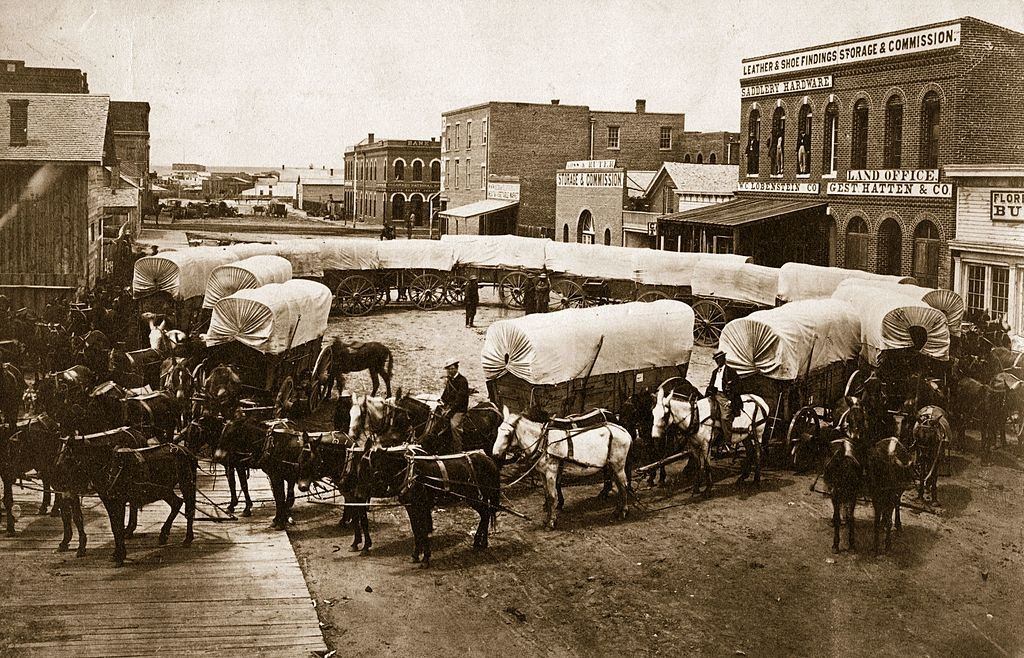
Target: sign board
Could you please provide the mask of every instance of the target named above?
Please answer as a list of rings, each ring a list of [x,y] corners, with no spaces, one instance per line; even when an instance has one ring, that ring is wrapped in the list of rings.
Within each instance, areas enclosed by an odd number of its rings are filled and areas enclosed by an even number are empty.
[[[648,222],[647,226],[647,230],[648,236],[653,236],[651,237],[657,236],[657,222]]]
[[[953,184],[948,182],[940,183],[936,182],[922,183],[887,182],[830,182],[827,187],[827,194],[832,195],[917,197],[946,198],[951,198],[953,193]]]
[[[883,36],[871,37],[834,45],[818,47],[781,55],[753,58],[742,63],[741,78],[752,78],[799,71],[805,71],[823,67],[831,67],[947,48],[960,45],[961,24],[958,22],[925,28],[914,29]]]
[[[818,194],[820,190],[820,183],[801,183],[778,181],[739,181],[739,191],[744,192],[759,192],[782,193],[805,194]]]
[[[568,169],[606,169],[615,168],[616,161],[613,159],[608,159],[606,160],[590,160],[568,161],[565,168]]]
[[[764,96],[774,96],[833,88],[833,78],[831,74],[813,77],[759,84],[741,87],[741,98],[748,98]]]
[[[622,187],[624,184],[624,172],[613,172],[602,173],[594,172],[560,172],[556,174],[556,185],[559,187],[600,187],[609,188]]]
[[[1009,189],[990,192],[990,216],[993,221],[1019,222],[1024,221],[1024,189]]]
[[[406,140],[406,146],[414,147],[429,146],[437,146],[438,142],[431,140]]]
[[[520,183],[502,183],[488,182],[487,187],[487,198],[492,199],[499,199],[516,201],[520,200]]]
[[[906,169],[883,169],[881,170],[850,170],[847,174],[847,181],[854,182],[937,182],[939,178],[939,169],[922,169],[918,170]]]

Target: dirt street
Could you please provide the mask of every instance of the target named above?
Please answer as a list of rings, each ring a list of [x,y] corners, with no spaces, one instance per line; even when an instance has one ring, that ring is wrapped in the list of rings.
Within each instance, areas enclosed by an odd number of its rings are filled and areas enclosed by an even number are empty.
[[[735,469],[726,461],[715,466],[716,486],[710,500],[692,496],[683,475],[669,468],[676,481],[663,488],[639,487],[639,500],[624,523],[611,519],[612,503],[595,500],[599,485],[588,482],[566,488],[566,505],[556,532],[541,530],[543,494],[526,483],[505,491],[513,508],[531,517],[529,522],[503,513],[486,552],[471,549],[477,515],[468,509],[435,511],[433,567],[425,571],[410,562],[412,540],[404,510],[387,506],[370,514],[375,546],[368,557],[349,552],[350,534],[334,526],[341,509],[326,504],[300,504],[295,527],[289,531],[331,646],[346,656],[413,655],[835,655],[1020,656],[1024,617],[1024,516],[1024,465],[1014,443],[986,467],[972,454],[954,456],[951,476],[940,479],[941,515],[904,510],[904,528],[888,556],[873,556],[870,505],[857,508],[858,550],[831,554],[831,508],[825,497],[808,490],[815,477],[772,467],[759,487],[733,484]],[[445,359],[457,355],[472,386],[486,396],[478,357],[487,324],[508,313],[495,307],[482,307],[476,330],[465,329],[461,310],[393,311],[362,318],[332,320],[331,334],[386,343],[394,349],[396,383],[414,392],[439,392]],[[709,349],[695,352],[690,379],[703,386],[708,376]],[[350,378],[349,389],[366,392],[370,382],[364,374]]]

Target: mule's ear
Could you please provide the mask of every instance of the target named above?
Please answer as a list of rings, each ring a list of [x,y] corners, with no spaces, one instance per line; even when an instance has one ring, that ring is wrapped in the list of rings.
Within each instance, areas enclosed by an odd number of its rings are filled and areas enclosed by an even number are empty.
[[[503,417],[508,417],[511,415],[509,409],[504,403],[502,406],[502,411]]]

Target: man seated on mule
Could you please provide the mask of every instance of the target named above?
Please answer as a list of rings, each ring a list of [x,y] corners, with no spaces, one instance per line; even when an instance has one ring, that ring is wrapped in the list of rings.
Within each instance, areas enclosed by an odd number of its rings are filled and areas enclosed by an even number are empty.
[[[722,351],[717,351],[713,356],[716,366],[712,373],[705,395],[711,400],[712,416],[719,424],[722,439],[727,443],[731,441],[731,434],[733,422],[736,416],[742,409],[742,402],[736,390],[737,372],[726,363],[726,354]]]
[[[459,372],[459,364],[458,360],[452,360],[445,366],[446,378],[444,390],[440,398],[439,412],[450,422],[452,449],[454,453],[462,452],[462,425],[465,415],[468,410],[469,394],[469,387],[467,379]]]

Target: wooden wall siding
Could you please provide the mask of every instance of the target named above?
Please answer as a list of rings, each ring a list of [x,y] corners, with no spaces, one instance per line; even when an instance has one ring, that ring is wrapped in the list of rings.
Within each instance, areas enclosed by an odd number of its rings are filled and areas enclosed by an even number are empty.
[[[20,283],[49,286],[54,279],[51,275],[71,275],[61,278],[61,285],[67,285],[69,280],[74,280],[75,285],[83,283],[87,272],[86,253],[88,234],[87,219],[88,215],[86,169],[82,167],[56,167],[46,189],[30,195],[25,192],[30,181],[41,168],[34,166],[0,166],[0,215],[6,215],[13,207],[13,212],[0,230],[0,278],[12,274],[38,275]]]
[[[1024,242],[1024,219],[1017,222],[1007,221],[992,221],[991,216],[991,192],[996,191],[1005,191],[1009,189],[1021,189],[1016,184],[1012,187],[970,186],[958,182],[957,191],[957,215],[956,238],[963,241],[980,243],[981,242],[1002,246],[1018,245]]]

